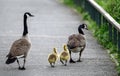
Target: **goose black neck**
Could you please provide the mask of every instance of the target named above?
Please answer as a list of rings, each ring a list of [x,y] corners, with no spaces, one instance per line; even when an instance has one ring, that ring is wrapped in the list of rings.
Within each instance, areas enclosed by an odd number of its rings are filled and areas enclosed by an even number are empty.
[[[24,17],[23,21],[24,25],[23,36],[26,36],[28,33],[27,20],[27,16],[25,14]]]
[[[80,27],[78,29],[79,34],[83,34],[84,36],[84,33]]]

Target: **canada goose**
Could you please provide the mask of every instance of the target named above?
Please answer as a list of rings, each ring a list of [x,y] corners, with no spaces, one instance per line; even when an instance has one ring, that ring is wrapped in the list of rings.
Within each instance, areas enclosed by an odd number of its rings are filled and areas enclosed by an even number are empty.
[[[67,64],[67,62],[70,57],[68,49],[67,50],[67,45],[65,45],[63,46],[64,50],[60,53],[60,62],[66,66]],[[65,60],[65,64],[64,62]]]
[[[83,51],[84,50],[86,45],[86,41],[84,35],[84,31],[83,33],[82,29],[87,29],[87,25],[85,24],[81,24],[80,26],[79,24],[78,30],[79,34],[73,34],[69,36],[67,44],[69,50],[70,56],[70,63],[75,63],[75,61],[73,61],[72,57],[71,59],[71,52],[76,53],[80,52],[79,53],[79,60],[78,58],[77,62],[81,62],[81,55]]]
[[[50,63],[51,67],[54,67],[56,60],[57,62],[58,56],[57,49],[55,48],[53,48],[53,53],[49,54],[48,57],[48,62]]]
[[[28,34],[27,20],[28,16],[32,17],[34,16],[30,14],[32,13],[27,12],[25,13],[24,14],[24,18],[23,22],[24,24],[24,28],[22,37],[14,42],[13,43],[10,49],[10,51],[6,57],[8,57],[7,61],[6,59],[6,64],[10,64],[16,61],[16,59],[19,67],[18,69],[21,70],[25,70],[25,67],[26,59],[29,49],[30,51],[31,43],[29,39]],[[24,62],[22,67],[20,66],[19,61],[17,57],[18,56],[22,56],[22,55],[24,56],[19,58],[24,58]]]

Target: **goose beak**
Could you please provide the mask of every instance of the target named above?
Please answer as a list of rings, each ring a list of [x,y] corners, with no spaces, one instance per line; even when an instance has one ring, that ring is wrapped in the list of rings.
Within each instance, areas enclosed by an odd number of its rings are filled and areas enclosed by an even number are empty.
[[[31,17],[34,17],[34,15],[31,15]]]
[[[84,28],[87,30],[88,30],[88,28]]]

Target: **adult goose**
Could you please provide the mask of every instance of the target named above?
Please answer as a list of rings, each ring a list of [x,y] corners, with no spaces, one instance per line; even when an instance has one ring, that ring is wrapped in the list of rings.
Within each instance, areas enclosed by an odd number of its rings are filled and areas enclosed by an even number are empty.
[[[26,59],[29,49],[30,51],[31,44],[28,34],[27,20],[28,17],[33,17],[33,15],[31,13],[27,12],[25,12],[23,18],[24,27],[23,34],[21,38],[13,42],[13,43],[7,56],[5,57],[7,57],[6,64],[10,64],[16,61],[16,59],[19,67],[18,69],[21,70],[25,70],[25,67]],[[24,58],[23,66],[21,67],[18,58],[19,60],[18,56],[22,56],[19,58]]]
[[[79,60],[78,58],[77,62],[81,62],[81,55],[86,46],[86,41],[84,35],[84,31],[83,33],[82,29],[87,29],[87,25],[85,24],[81,24],[80,26],[79,24],[78,30],[79,34],[73,34],[68,37],[68,40],[67,45],[69,50],[70,56],[70,61],[69,62],[71,63],[75,63],[75,61],[73,60],[71,56],[71,52],[76,53],[80,52],[79,53]]]

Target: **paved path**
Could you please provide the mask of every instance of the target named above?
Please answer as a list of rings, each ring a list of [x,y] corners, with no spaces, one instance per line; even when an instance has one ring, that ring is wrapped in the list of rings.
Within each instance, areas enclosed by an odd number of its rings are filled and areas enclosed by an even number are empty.
[[[115,65],[111,60],[105,49],[102,48],[93,37],[90,31],[85,31],[87,42],[87,46],[82,56],[82,61],[84,61],[80,63],[70,64],[68,62],[68,66],[62,66],[60,62],[58,61],[55,68],[51,68],[47,60],[47,57],[49,53],[51,53],[53,47],[57,47],[59,53],[62,49],[62,45],[67,42],[67,37],[72,34],[77,32],[77,28],[80,23],[82,23],[81,18],[81,17],[72,10],[65,6],[66,5],[61,4],[55,0],[0,0],[0,76],[117,76],[116,70],[115,69]],[[28,68],[24,71],[21,71],[17,69],[17,63],[12,64],[10,65],[6,65],[5,62],[6,58],[5,57],[9,51],[10,47],[13,41],[17,39],[21,36],[23,28],[23,19],[23,13],[25,12],[28,11],[35,15],[35,17],[28,20],[30,36],[32,43],[32,47],[29,53],[27,60],[26,68]],[[73,55],[76,60],[77,56]]]

